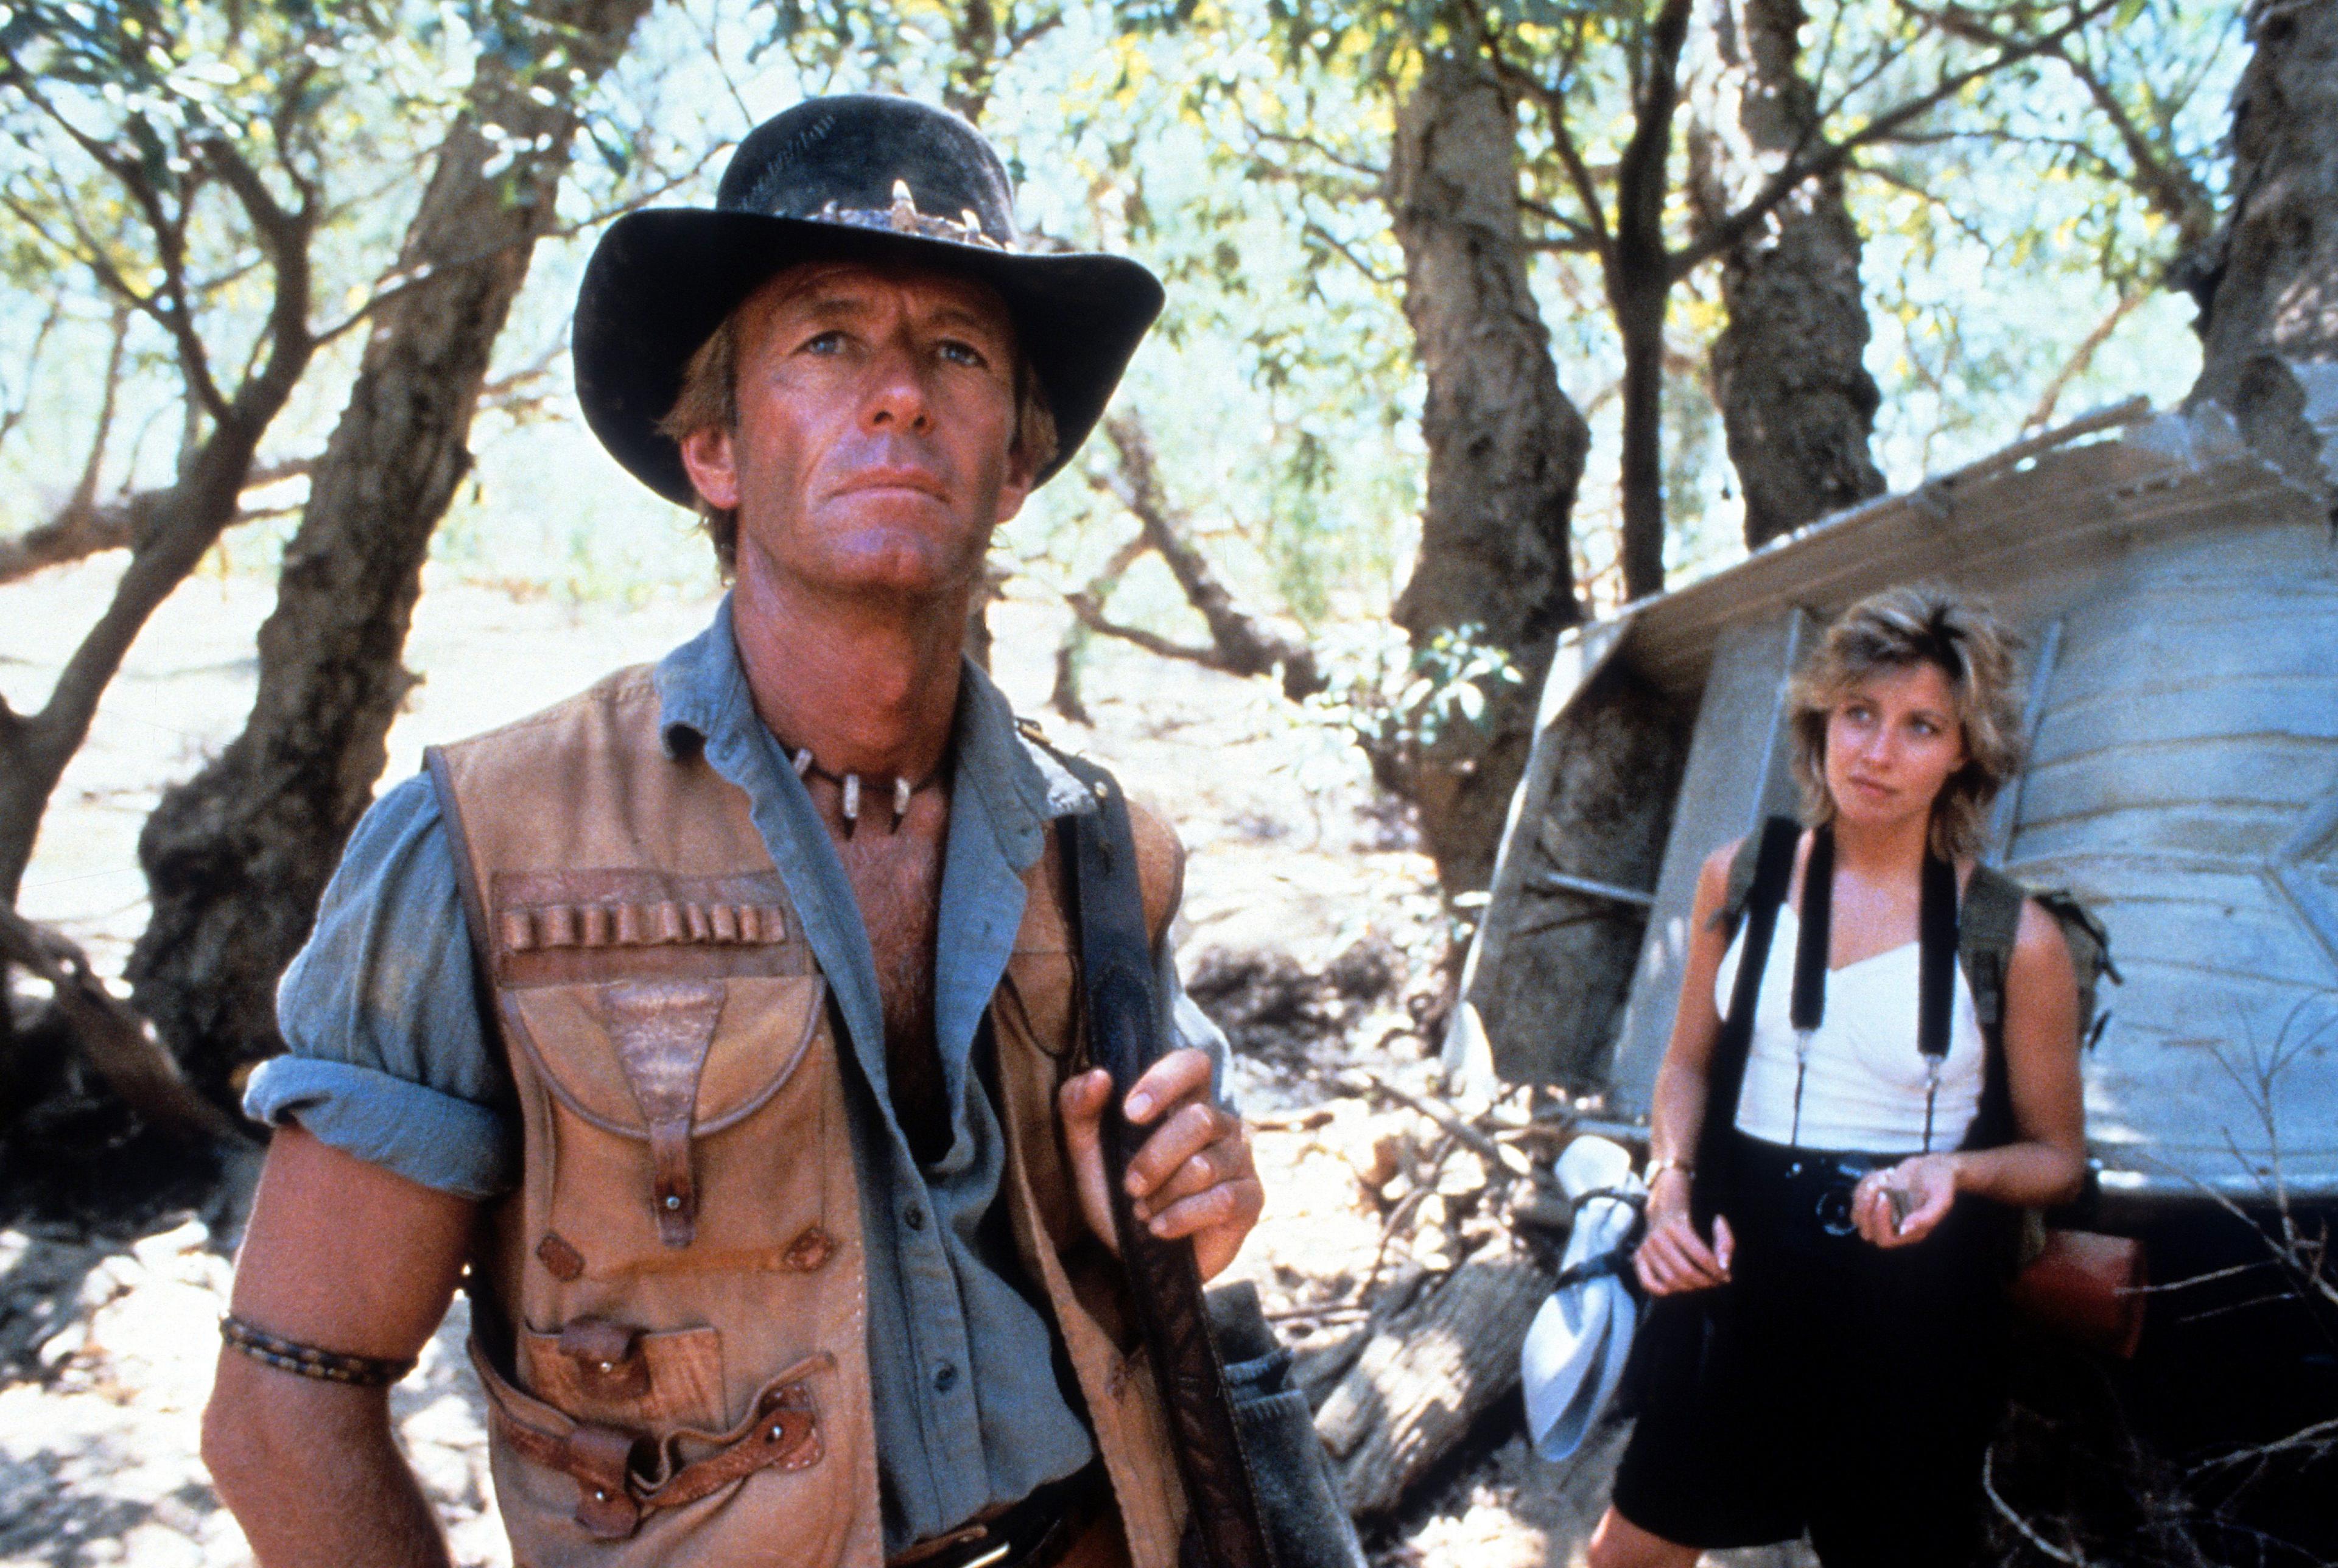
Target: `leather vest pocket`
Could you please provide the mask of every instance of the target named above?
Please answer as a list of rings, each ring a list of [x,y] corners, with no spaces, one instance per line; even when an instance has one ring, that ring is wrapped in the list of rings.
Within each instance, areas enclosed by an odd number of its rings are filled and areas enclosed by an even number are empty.
[[[815,976],[733,976],[727,979],[638,980],[538,987],[503,994],[548,1093],[550,1177],[545,1226],[582,1259],[584,1281],[627,1281],[675,1274],[817,1271],[833,1252],[831,1202],[853,1200],[851,1154],[846,1128],[830,1125],[827,1078],[835,1071],[823,981]]]
[[[645,1333],[604,1320],[587,1318],[570,1323],[560,1333],[521,1332],[516,1338],[521,1382],[545,1402],[580,1421],[638,1427],[680,1426],[718,1428],[727,1424],[721,1334],[711,1326]]]

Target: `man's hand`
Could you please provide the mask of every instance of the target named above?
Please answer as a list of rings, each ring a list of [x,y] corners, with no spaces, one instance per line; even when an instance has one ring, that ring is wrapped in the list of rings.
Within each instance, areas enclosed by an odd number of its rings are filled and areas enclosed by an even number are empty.
[[[1192,1239],[1201,1278],[1207,1281],[1230,1264],[1262,1210],[1263,1193],[1245,1127],[1211,1102],[1211,1060],[1200,1050],[1184,1048],[1171,1052],[1146,1072],[1128,1094],[1123,1110],[1131,1124],[1156,1127],[1131,1163],[1126,1184],[1137,1216],[1156,1237]],[[1100,1069],[1071,1078],[1059,1090],[1058,1107],[1082,1210],[1092,1231],[1116,1253],[1118,1247],[1101,1142],[1101,1121],[1112,1088],[1109,1073]]]

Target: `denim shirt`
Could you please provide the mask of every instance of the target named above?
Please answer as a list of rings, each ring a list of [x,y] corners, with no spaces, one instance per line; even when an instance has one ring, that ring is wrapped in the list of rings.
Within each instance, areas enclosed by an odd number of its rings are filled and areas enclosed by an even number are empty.
[[[1050,819],[1094,807],[1076,781],[1019,737],[1005,698],[976,666],[966,666],[954,734],[954,782],[943,861],[935,993],[937,1045],[952,1118],[952,1144],[935,1165],[918,1163],[890,1106],[876,966],[854,897],[823,822],[751,701],[725,601],[707,631],[667,656],[654,672],[666,748],[699,747],[716,771],[748,795],[752,818],[786,884],[849,1035],[847,1084],[866,1236],[872,1392],[887,1550],[893,1553],[1079,1469],[1094,1454],[1091,1437],[1057,1382],[1050,1326],[1014,1282],[1021,1274],[997,1198],[1005,1161],[1002,1126],[971,1058],[1024,913],[1023,873],[1041,857]],[[388,789],[360,822],[322,902],[315,929],[280,987],[279,1019],[288,1053],[256,1071],[246,1091],[246,1112],[273,1124],[294,1121],[320,1140],[422,1184],[484,1200],[516,1183],[518,1122],[507,1069],[477,1014],[470,948],[448,840],[427,778]],[[1184,994],[1165,943],[1157,963],[1171,1041],[1210,1052],[1223,1090],[1225,1039]]]

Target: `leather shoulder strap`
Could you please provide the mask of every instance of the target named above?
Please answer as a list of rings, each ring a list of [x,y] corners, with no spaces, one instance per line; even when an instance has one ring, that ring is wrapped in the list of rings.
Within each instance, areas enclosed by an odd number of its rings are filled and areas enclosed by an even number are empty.
[[[1153,981],[1154,942],[1142,881],[1144,852],[1122,791],[1107,771],[1073,757],[1059,758],[1098,800],[1097,810],[1063,818],[1091,1056],[1111,1073],[1116,1089],[1105,1113],[1105,1144],[1122,1259],[1130,1277],[1130,1298],[1164,1399],[1189,1504],[1189,1532],[1207,1568],[1274,1568],[1254,1475],[1243,1446],[1220,1355],[1209,1331],[1203,1286],[1189,1240],[1163,1241],[1136,1219],[1125,1188],[1125,1171],[1146,1134],[1119,1113],[1124,1093],[1164,1052]]]

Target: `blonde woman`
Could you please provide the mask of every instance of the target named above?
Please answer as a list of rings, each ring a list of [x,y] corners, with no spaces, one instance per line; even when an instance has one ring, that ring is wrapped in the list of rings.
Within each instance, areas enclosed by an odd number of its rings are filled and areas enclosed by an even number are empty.
[[[1937,589],[1902,587],[1852,605],[1794,680],[1790,698],[1804,829],[1772,838],[1750,893],[1733,844],[1703,867],[1680,1007],[1653,1100],[1647,1228],[1634,1269],[1655,1302],[1644,1335],[1639,1421],[1589,1553],[1594,1568],[1688,1568],[1702,1551],[1808,1537],[1827,1568],[1967,1564],[1976,1559],[1981,1457],[1999,1411],[2000,1305],[2013,1210],[2075,1196],[2085,1172],[2075,977],[2057,922],[2033,902],[2021,907],[1994,1049],[1956,960],[1956,918],[1994,797],[2020,764],[2009,638],[1984,612]]]

